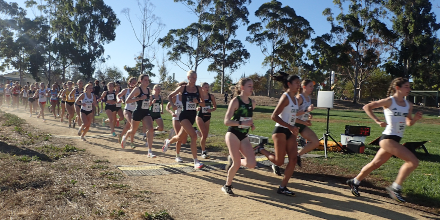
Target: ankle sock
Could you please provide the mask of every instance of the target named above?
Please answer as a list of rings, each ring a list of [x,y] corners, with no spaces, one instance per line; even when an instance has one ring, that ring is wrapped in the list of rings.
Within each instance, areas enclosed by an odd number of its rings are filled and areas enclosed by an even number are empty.
[[[401,190],[402,189],[401,185],[400,185],[395,182],[393,182],[391,186],[393,189],[397,190]]]
[[[360,185],[361,181],[360,181],[355,178],[354,177],[353,181],[355,185]]]

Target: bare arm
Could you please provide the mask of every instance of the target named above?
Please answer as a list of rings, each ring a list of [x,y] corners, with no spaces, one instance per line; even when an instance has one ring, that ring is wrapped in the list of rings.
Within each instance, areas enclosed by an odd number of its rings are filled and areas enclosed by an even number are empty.
[[[126,101],[126,103],[132,103],[143,99],[141,98],[145,96],[144,94],[142,97],[137,97],[140,93],[140,88],[138,87],[136,88],[131,92]]]
[[[289,128],[289,130],[293,129],[294,126],[292,126],[283,120],[279,117],[279,114],[281,114],[285,107],[289,105],[289,101],[286,95],[283,94],[280,99],[274,111],[271,116],[271,119],[276,122],[285,127]]]
[[[80,100],[81,102],[84,98],[85,93],[83,93],[79,96],[78,97],[75,101],[77,105],[85,105],[85,103],[80,103]]]
[[[393,101],[389,98],[384,98],[386,99],[380,99],[382,100],[372,102],[364,106],[363,108],[367,115],[372,119],[378,124],[382,127],[386,127],[386,122],[383,122],[378,119],[373,112],[373,109],[381,107],[387,108],[391,106],[392,102]]]
[[[408,102],[410,106],[408,114],[406,118],[406,124],[407,126],[411,126],[415,124],[416,122],[422,118],[423,114],[422,112],[416,112],[414,116],[414,118],[412,118],[412,116],[413,104]]]
[[[217,108],[216,101],[214,95],[211,94],[211,99],[213,107],[214,108],[210,109],[210,112],[212,112],[216,110]],[[255,108],[255,103],[252,104],[254,105],[253,108]]]

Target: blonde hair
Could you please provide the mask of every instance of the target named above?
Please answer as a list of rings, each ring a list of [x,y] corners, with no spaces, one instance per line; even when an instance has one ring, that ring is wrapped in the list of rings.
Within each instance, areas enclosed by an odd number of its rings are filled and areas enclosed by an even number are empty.
[[[113,87],[115,87],[115,83],[113,82],[108,82],[107,84],[108,88],[112,83]]]
[[[248,81],[252,81],[252,79],[250,78],[241,78],[237,84],[236,85],[235,90],[236,96],[239,96],[241,92],[241,86],[244,86]]]
[[[181,86],[189,84],[188,83],[184,81],[176,84],[178,85],[176,86]]]
[[[190,70],[187,72],[187,76],[189,76],[193,74],[197,74],[194,70]]]
[[[93,89],[93,84],[91,83],[87,83],[84,87],[83,92],[86,93],[87,89],[88,86],[92,86]]]

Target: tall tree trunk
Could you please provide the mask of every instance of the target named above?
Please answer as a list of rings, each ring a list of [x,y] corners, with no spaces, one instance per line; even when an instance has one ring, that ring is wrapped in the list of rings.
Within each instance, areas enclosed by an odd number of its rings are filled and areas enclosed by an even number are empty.
[[[144,65],[144,57],[145,45],[142,45],[142,50],[141,65],[141,74],[142,76],[144,69],[143,71]]]
[[[226,47],[225,49],[226,45],[224,44],[223,43],[223,48],[222,61],[221,82],[221,94],[224,94],[224,90],[225,78],[225,53]]]

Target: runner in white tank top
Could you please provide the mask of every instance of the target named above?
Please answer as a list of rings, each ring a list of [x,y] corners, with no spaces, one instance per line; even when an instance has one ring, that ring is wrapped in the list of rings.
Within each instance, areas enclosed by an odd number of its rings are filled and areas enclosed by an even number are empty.
[[[289,75],[283,72],[279,72],[278,76],[272,76],[273,80],[282,82],[283,86],[286,91],[281,97],[272,115],[272,119],[277,122],[274,130],[272,136],[275,148],[275,152],[274,154],[264,149],[263,145],[259,145],[254,148],[256,153],[260,153],[267,157],[273,164],[272,168],[275,174],[282,176],[279,167],[284,164],[286,154],[288,155],[289,161],[286,166],[283,179],[277,191],[278,194],[283,194],[287,196],[295,196],[295,193],[291,191],[287,188],[287,185],[294,172],[295,167],[297,160],[297,137],[299,130],[295,125],[298,111],[298,102],[295,97],[300,87],[300,80],[298,76],[294,75]]]
[[[173,128],[170,132],[169,137],[170,138],[174,136],[180,132],[181,126],[179,119],[180,114],[183,108],[183,104],[181,100],[182,97],[181,94],[178,94],[172,98],[168,103],[166,107],[166,110],[173,116],[172,119]],[[183,162],[180,156],[180,154],[181,144],[186,143],[187,137],[186,131],[185,133],[184,131],[181,140],[177,141],[176,144],[176,156],[175,161],[179,163]],[[174,102],[176,109],[173,111],[169,108],[173,105],[171,105],[171,102]],[[186,82],[182,82],[177,85],[178,86],[183,86],[188,84]]]
[[[401,137],[403,137],[403,133],[405,129],[406,125],[406,116],[408,115],[409,111],[409,103],[408,101],[404,99],[405,105],[406,106],[401,106],[396,103],[395,98],[391,96],[390,98],[392,102],[391,106],[387,108],[384,108],[384,112],[385,118],[387,125],[385,129],[382,134],[387,135],[395,135]]]
[[[75,101],[76,103],[74,104],[80,105],[80,113],[81,123],[82,123],[78,131],[78,136],[81,136],[82,141],[86,141],[85,136],[88,131],[89,131],[91,124],[92,123],[94,114],[93,113],[93,106],[97,106],[97,102],[94,95],[92,94],[93,90],[93,84],[89,83],[84,86],[84,91],[79,91],[82,92]]]
[[[44,83],[40,83],[40,89],[38,89],[36,94],[34,95],[38,96],[38,103],[40,107],[40,111],[38,116],[37,117],[37,118],[42,117],[43,121],[44,122],[45,122],[44,115],[44,110],[46,103],[47,99],[46,94],[47,96],[47,91],[45,87]]]
[[[132,123],[132,116],[133,112],[136,108],[136,102],[126,103],[128,102],[126,102],[131,93],[134,89],[136,85],[137,81],[137,79],[133,77],[131,77],[128,81],[128,88],[123,89],[118,95],[117,93],[118,100],[122,99],[125,104],[123,114],[126,121],[124,128],[118,136],[118,143],[121,143],[122,138],[131,127]],[[134,146],[134,140],[131,136],[131,142],[132,149]]]
[[[25,112],[27,110],[28,102],[28,87],[29,86],[25,85],[22,90],[21,92],[22,98],[22,104],[23,104],[25,108]]]
[[[399,170],[397,177],[393,184],[386,189],[391,198],[399,202],[405,202],[405,200],[401,194],[402,185],[405,179],[410,175],[412,171],[416,169],[419,163],[417,157],[408,149],[399,143],[402,137],[406,126],[412,126],[417,121],[422,118],[422,112],[417,112],[412,119],[412,104],[405,100],[404,97],[408,96],[411,90],[409,80],[400,77],[393,80],[388,91],[388,96],[392,96],[391,97],[369,103],[363,107],[363,108],[369,117],[382,127],[386,127],[379,141],[380,148],[371,162],[363,167],[360,173],[353,179],[348,180],[347,183],[351,189],[352,194],[356,196],[360,196],[358,189],[360,182],[370,173],[379,167],[391,158],[393,155],[405,161]],[[383,106],[386,122],[384,122],[377,118],[372,109],[378,108]]]

